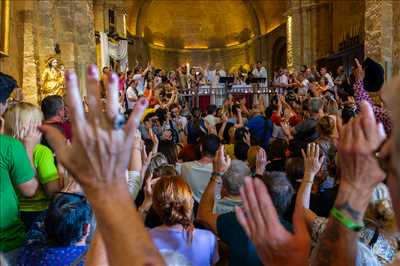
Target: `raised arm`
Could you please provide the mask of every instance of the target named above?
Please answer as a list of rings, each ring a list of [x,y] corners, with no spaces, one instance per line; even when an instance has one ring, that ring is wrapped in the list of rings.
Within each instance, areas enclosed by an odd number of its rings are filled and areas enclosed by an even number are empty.
[[[364,84],[363,81],[365,74],[360,63],[359,63],[358,59],[355,59],[357,67],[355,70],[355,75],[356,81],[353,87],[355,99],[356,104],[358,109],[360,109],[360,105],[362,101],[366,101],[372,106],[376,119],[383,124],[385,130],[388,135],[390,134],[392,127],[392,122],[390,114],[388,110],[384,108],[375,105],[368,93],[364,88]]]
[[[133,143],[132,148],[131,146],[132,152],[131,157],[128,165],[127,178],[128,190],[133,199],[137,199],[136,198],[142,185],[141,171],[142,167],[142,159],[141,152],[144,148],[142,145],[141,135],[138,129],[136,132],[134,136]]]
[[[219,128],[218,136],[221,141],[224,139],[224,133],[228,120],[228,118],[225,112],[222,116],[222,124],[220,130]]]
[[[339,163],[341,175],[341,182],[335,204],[328,221],[327,228],[321,236],[315,255],[312,261],[312,265],[354,265],[357,254],[357,241],[359,237],[358,231],[363,224],[363,217],[374,188],[378,183],[382,182],[385,176],[378,163],[374,155],[374,151],[378,148],[384,138],[383,128],[376,123],[372,109],[368,102],[361,102],[361,113],[344,128],[340,142],[338,153],[339,153]]]
[[[304,161],[304,175],[298,193],[299,196],[302,200],[304,208],[309,209],[310,201],[310,196],[314,179],[316,175],[320,169],[325,158],[320,157],[320,150],[319,145],[314,143],[307,144],[307,151],[302,150],[302,153]]]
[[[213,211],[215,200],[215,192],[217,185],[222,183],[222,178],[221,178],[225,171],[229,168],[231,160],[229,156],[225,156],[224,151],[224,147],[225,146],[221,145],[217,152],[213,162],[213,173],[203,194],[201,198],[197,215],[197,219],[204,224],[216,234],[217,234],[217,215]]]
[[[58,130],[48,126],[42,126],[42,129],[56,153],[57,157],[64,166],[74,177],[82,187],[90,202],[96,216],[99,230],[103,239],[106,248],[108,260],[111,265],[164,265],[163,260],[151,240],[137,211],[133,204],[127,188],[125,174],[132,151],[133,140],[143,112],[147,105],[147,100],[143,98],[137,102],[131,115],[125,126],[121,123],[122,119],[118,112],[118,79],[115,73],[111,75],[108,88],[107,109],[105,113],[100,112],[101,105],[98,90],[99,77],[96,66],[92,65],[88,69],[87,83],[89,111],[86,118],[82,107],[76,74],[70,71],[66,75],[67,92],[71,115],[71,120],[74,136],[71,146],[67,146],[62,135]]]

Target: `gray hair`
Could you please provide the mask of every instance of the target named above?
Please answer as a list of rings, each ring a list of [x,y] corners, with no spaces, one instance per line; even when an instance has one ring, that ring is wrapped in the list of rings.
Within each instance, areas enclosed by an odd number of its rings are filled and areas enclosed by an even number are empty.
[[[223,187],[229,195],[239,195],[240,193],[239,191],[241,186],[244,184],[244,177],[248,176],[251,174],[251,170],[245,162],[238,160],[232,160],[230,166],[223,176]]]
[[[147,177],[153,174],[154,170],[158,168],[163,165],[167,165],[169,164],[167,159],[165,155],[161,153],[158,152],[153,155],[149,165],[146,171],[145,176]]]
[[[309,111],[312,113],[318,113],[321,108],[322,108],[323,104],[322,99],[318,97],[313,97],[310,99],[309,106]]]
[[[273,203],[279,215],[283,215],[287,210],[290,205],[291,205],[294,194],[294,189],[289,181],[285,172],[280,172],[275,171],[271,172],[266,172],[263,177],[263,180],[267,187]]]

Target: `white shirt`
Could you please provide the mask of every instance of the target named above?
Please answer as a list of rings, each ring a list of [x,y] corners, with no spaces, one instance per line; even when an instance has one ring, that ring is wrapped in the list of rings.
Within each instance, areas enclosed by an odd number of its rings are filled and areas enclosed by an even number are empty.
[[[140,96],[141,95],[142,95],[144,91],[145,83],[145,82],[144,78],[142,74],[136,74],[133,76],[133,80],[137,80],[138,82],[138,84],[136,88]]]
[[[219,78],[222,77],[226,77],[226,72],[223,70],[221,69],[217,71],[215,70],[208,71],[208,79],[211,83],[211,87],[214,88],[216,88],[218,86],[219,82]]]
[[[275,79],[274,83],[280,84],[284,84],[288,85],[288,77],[284,74],[283,74],[279,76]],[[278,93],[283,93],[286,88],[283,88],[277,87]]]
[[[302,86],[303,87],[298,88],[298,94],[302,96],[305,96],[307,94],[309,87],[309,83],[311,83],[307,80],[309,79],[305,79],[301,82]]]
[[[202,164],[197,161],[192,161],[190,162],[185,162],[180,165],[180,174],[184,180],[188,183],[191,188],[193,192],[193,197],[195,201],[199,203],[202,195],[211,177],[212,171],[213,171],[213,167],[212,163]],[[178,171],[178,166],[177,169]]]
[[[330,90],[333,89],[334,85],[333,79],[332,78],[330,74],[328,73],[327,72],[324,76],[328,81],[328,86]]]
[[[183,116],[178,116],[177,118],[177,122],[178,120],[180,124],[181,123],[183,129],[186,129],[187,124],[188,122],[187,123],[187,118]]]
[[[130,101],[129,98],[137,97],[137,95],[135,91],[135,89],[130,86],[129,86],[126,92],[127,101],[128,107],[127,109],[129,110],[133,109],[133,107],[136,102],[137,101]]]
[[[257,78],[267,78],[267,72],[265,68],[266,67],[261,67],[259,71],[257,68],[253,68],[255,69],[252,71],[253,76]]]
[[[208,115],[203,119],[207,120],[207,121],[211,126],[215,126],[219,121],[219,118],[214,116],[215,115],[208,114],[210,115]]]

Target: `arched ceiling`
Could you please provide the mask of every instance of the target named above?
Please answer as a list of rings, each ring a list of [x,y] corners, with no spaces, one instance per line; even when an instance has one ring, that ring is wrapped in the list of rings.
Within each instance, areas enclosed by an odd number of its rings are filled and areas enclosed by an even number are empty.
[[[128,10],[128,30],[133,35],[138,35],[144,37],[145,41],[154,45],[177,49],[216,48],[230,47],[245,42],[254,37],[266,33],[284,22],[284,17],[283,15],[286,10],[286,0],[184,0],[126,0],[125,4]]]

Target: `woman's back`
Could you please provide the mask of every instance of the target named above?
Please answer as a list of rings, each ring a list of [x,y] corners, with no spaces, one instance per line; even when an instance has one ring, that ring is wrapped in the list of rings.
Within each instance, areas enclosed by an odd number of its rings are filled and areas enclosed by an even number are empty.
[[[179,228],[175,227],[160,226],[150,230],[150,234],[155,244],[160,251],[165,250],[171,250],[179,253],[185,257],[194,266],[202,266],[211,265],[217,262],[219,258],[217,247],[217,240],[214,234],[206,230],[194,229],[192,242],[188,240],[188,233]]]

